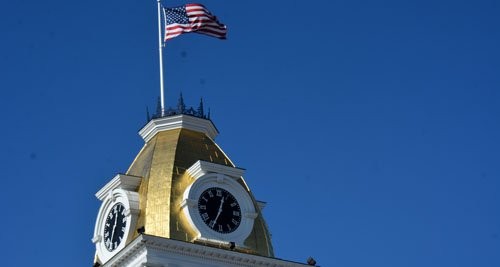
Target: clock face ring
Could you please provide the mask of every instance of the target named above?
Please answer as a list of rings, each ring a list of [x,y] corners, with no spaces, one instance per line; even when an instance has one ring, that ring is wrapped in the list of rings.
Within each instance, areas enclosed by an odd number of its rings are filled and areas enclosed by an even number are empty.
[[[233,176],[229,176],[223,173],[214,172],[200,175],[196,179],[192,184],[188,186],[184,192],[183,199],[179,206],[184,214],[189,227],[193,230],[194,240],[203,240],[229,242],[233,242],[239,246],[244,246],[245,240],[252,232],[254,228],[254,220],[258,215],[255,209],[254,202],[251,195],[242,184],[237,181],[239,178]],[[228,166],[220,166],[222,169]]]
[[[104,244],[107,250],[111,252],[115,250],[122,242],[125,235],[126,228],[127,224],[127,219],[125,207],[120,201],[111,208],[106,217],[104,224],[103,234],[104,240]]]
[[[202,220],[210,229],[219,233],[226,234],[234,232],[241,224],[242,215],[240,205],[234,196],[228,191],[222,188],[216,187],[211,187],[204,190],[200,195],[198,199],[198,211]]]

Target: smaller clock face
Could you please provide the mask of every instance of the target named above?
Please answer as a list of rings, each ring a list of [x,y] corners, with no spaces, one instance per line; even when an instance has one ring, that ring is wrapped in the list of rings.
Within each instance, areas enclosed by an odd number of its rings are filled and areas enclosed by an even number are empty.
[[[200,196],[198,202],[198,210],[201,217],[205,224],[214,231],[221,233],[230,233],[236,230],[239,226],[241,222],[241,211],[240,206],[235,197],[225,189],[213,187],[205,190]]]
[[[113,251],[120,245],[123,240],[127,223],[127,217],[125,212],[125,208],[122,203],[116,203],[111,209],[106,218],[104,229],[104,242],[105,246],[108,251]]]

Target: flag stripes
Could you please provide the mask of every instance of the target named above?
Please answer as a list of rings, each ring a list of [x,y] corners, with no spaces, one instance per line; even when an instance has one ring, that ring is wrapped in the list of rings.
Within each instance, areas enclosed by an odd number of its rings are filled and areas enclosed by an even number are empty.
[[[183,6],[171,8],[163,8],[165,21],[165,41],[169,40],[183,33],[194,32],[222,39],[226,39],[227,30],[226,26],[218,21],[216,17],[209,12],[202,4],[187,4]]]

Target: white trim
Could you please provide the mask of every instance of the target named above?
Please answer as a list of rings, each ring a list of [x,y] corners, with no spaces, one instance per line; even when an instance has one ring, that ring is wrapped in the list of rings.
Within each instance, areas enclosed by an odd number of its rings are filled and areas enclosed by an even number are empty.
[[[215,126],[210,120],[198,118],[193,116],[185,115],[177,115],[175,116],[164,117],[152,120],[145,125],[139,132],[139,134],[144,140],[146,143],[150,140],[159,132],[182,128],[191,130],[203,133],[213,140],[219,134]]]
[[[252,267],[268,266],[279,267],[305,267],[310,266],[306,264],[282,260],[283,259],[272,258],[238,252],[196,244],[170,239],[160,237],[145,235],[140,235],[121,251],[107,262],[103,267],[162,266],[177,266],[200,267],[233,267],[237,266]]]
[[[195,163],[189,168],[188,168],[186,172],[195,179],[197,179],[203,176],[208,173],[218,173],[223,174],[232,178],[236,180],[240,179],[243,175],[246,169],[231,167],[227,166],[213,163],[199,160]],[[219,179],[223,179],[222,175]]]
[[[115,189],[119,188],[123,189],[127,191],[132,191],[136,192],[140,184],[142,179],[141,177],[133,176],[122,174],[117,174],[114,178],[99,190],[95,195],[102,202],[106,197],[114,195],[111,192]]]

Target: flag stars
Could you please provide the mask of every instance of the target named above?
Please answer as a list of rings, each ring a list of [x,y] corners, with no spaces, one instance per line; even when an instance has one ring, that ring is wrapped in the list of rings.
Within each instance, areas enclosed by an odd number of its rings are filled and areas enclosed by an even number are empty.
[[[178,8],[173,8],[165,9],[166,13],[166,20],[167,24],[176,24],[174,23],[181,24],[185,24],[189,23],[188,18],[185,7],[176,7]]]

